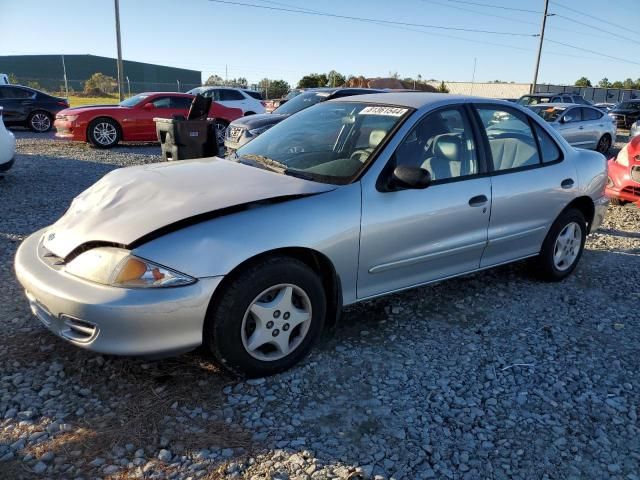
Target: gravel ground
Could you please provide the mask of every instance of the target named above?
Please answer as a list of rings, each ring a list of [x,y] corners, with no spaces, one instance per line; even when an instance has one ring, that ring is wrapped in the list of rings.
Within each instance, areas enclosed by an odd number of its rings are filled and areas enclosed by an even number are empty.
[[[48,333],[31,315],[11,266],[17,245],[27,234],[58,219],[74,196],[114,167],[159,161],[158,146],[127,146],[106,152],[19,132],[17,165],[0,183],[0,326],[0,478],[225,478],[297,480],[350,479],[640,479],[640,389],[638,305],[640,300],[637,278],[640,267],[640,211],[635,207],[610,207],[604,228],[589,238],[585,254],[575,274],[559,285],[532,280],[521,263],[360,304],[347,310],[341,325],[324,336],[312,354],[299,367],[271,378],[241,381],[218,371],[202,351],[160,361],[99,356],[76,349]]]

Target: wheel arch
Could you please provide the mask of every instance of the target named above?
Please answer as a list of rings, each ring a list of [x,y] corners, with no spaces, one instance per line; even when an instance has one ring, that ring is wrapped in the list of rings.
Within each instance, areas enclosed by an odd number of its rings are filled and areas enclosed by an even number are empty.
[[[576,209],[580,211],[584,216],[587,223],[587,232],[590,233],[592,223],[594,218],[595,212],[595,206],[593,200],[588,196],[580,196],[571,201],[565,208],[561,214],[570,209]]]
[[[267,258],[275,256],[286,256],[301,261],[318,274],[324,288],[327,299],[327,308],[326,325],[330,327],[334,326],[338,323],[342,310],[343,303],[341,282],[333,264],[329,258],[321,252],[305,247],[284,247],[260,253],[243,261],[235,267],[226,275],[214,293],[210,301],[209,310],[215,305],[227,285],[231,284],[240,273],[246,269]]]

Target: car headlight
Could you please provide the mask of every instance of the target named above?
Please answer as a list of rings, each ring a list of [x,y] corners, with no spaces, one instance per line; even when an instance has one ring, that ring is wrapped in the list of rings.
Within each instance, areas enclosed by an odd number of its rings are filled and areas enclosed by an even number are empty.
[[[271,127],[271,125],[266,125],[268,126],[259,127],[254,129],[250,129],[248,132],[253,136],[260,135]]]
[[[98,283],[117,287],[132,288],[172,287],[186,285],[194,283],[196,279],[185,274],[180,273],[149,261],[132,255],[130,251],[124,249],[112,247],[99,247],[86,251],[79,255],[66,265],[65,271],[80,278]]]

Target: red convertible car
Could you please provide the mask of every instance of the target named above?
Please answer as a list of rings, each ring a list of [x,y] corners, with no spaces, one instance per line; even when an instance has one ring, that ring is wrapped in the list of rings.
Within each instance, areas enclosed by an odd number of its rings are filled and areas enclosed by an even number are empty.
[[[613,158],[608,161],[608,178],[606,192],[613,204],[620,204],[628,202],[640,202],[640,136],[636,136],[627,144],[621,149],[616,158]]]
[[[58,112],[54,125],[57,131],[56,137],[77,141],[88,142],[99,148],[110,148],[122,141],[157,141],[154,118],[171,118],[175,115],[182,115],[186,117],[194,96],[189,94],[166,92],[155,92],[138,94],[121,102],[117,105],[98,105],[69,108]],[[241,109],[227,107],[212,101],[209,116],[215,118],[216,133],[220,144],[223,140],[228,123],[244,115]]]

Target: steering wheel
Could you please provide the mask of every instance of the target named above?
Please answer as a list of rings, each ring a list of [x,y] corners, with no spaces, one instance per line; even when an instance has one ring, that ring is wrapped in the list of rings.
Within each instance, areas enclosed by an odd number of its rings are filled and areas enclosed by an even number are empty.
[[[364,161],[368,158],[371,153],[369,150],[365,149],[358,149],[360,150],[355,150],[350,156],[350,160],[357,160],[362,162]],[[364,155],[364,159],[360,158]]]

